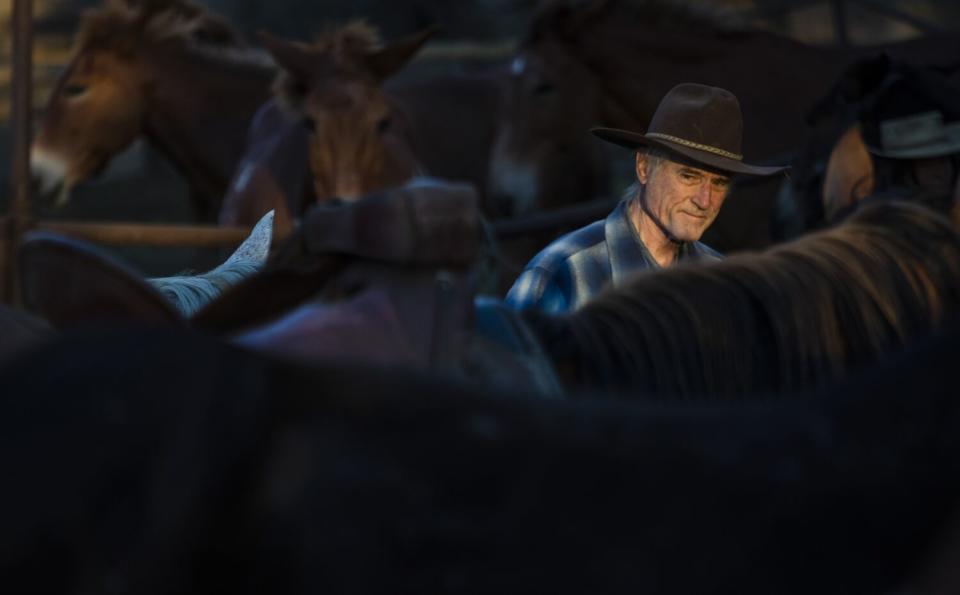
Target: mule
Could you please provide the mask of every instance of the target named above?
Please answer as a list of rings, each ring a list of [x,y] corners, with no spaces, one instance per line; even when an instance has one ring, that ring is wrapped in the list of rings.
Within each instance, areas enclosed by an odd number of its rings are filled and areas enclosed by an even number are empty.
[[[745,118],[744,156],[756,163],[787,163],[803,140],[805,112],[825,93],[845,65],[855,57],[875,52],[876,48],[835,49],[812,47],[768,32],[746,29],[720,16],[689,5],[658,0],[597,0],[579,3],[561,0],[545,3],[534,17],[514,60],[491,167],[491,191],[514,213],[566,204],[606,192],[608,158],[586,130],[597,125],[644,131],[661,97],[677,83],[695,82],[727,88],[739,98]],[[735,189],[705,241],[721,250],[764,246],[770,243],[769,222],[777,180],[752,181]],[[899,43],[886,47],[893,55],[917,61],[949,62],[960,57],[960,40],[950,34]]]
[[[215,220],[233,171],[243,151],[248,124],[256,109],[268,99],[276,69],[263,53],[248,46],[224,20],[185,0],[154,0],[130,3],[119,0],[108,0],[102,7],[85,12],[76,36],[72,57],[52,90],[31,152],[31,164],[45,194],[58,193],[57,203],[65,202],[74,186],[103,170],[111,159],[141,136],[162,154],[188,182],[198,219]]]
[[[312,201],[352,200],[366,193],[403,182],[421,169],[410,146],[397,132],[395,120],[402,117],[392,106],[381,84],[412,58],[433,32],[426,31],[388,46],[383,45],[376,30],[362,22],[356,21],[328,31],[312,44],[293,43],[262,33],[261,40],[283,71],[275,84],[276,96],[284,118],[307,130],[307,160],[311,177]],[[275,193],[247,192],[241,187],[227,197],[220,219],[222,223],[243,223],[247,216],[258,216],[266,209],[280,209],[279,230],[290,229],[281,217],[300,216],[306,207],[301,196],[285,196],[295,204],[272,204],[283,196]],[[281,138],[296,138],[296,134],[284,128]],[[241,176],[252,176],[255,169],[241,171]],[[281,149],[268,154],[281,155],[287,151]],[[289,159],[301,159],[291,152]]]
[[[345,200],[400,183],[422,172],[452,180],[472,182],[483,194],[486,184],[488,163],[499,101],[500,79],[496,70],[472,75],[447,75],[405,78],[395,76],[433,33],[428,30],[385,46],[373,28],[356,21],[326,32],[313,44],[294,43],[264,36],[264,44],[285,71],[276,86],[276,97],[255,116],[249,136],[249,151],[240,164],[219,219],[224,224],[249,224],[271,208],[277,211],[277,237],[283,237],[309,205],[335,198]]]

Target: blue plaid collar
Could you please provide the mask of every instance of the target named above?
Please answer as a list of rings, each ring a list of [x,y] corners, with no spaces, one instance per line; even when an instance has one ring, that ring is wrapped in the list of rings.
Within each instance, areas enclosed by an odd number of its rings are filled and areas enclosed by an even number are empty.
[[[640,269],[651,268],[660,268],[660,266],[650,253],[642,241],[639,234],[629,220],[627,207],[632,197],[622,199],[606,219],[604,226],[605,239],[607,243],[611,272],[611,280],[614,285],[618,285],[626,278]],[[682,259],[694,254],[696,251],[689,242],[681,244],[677,259]]]

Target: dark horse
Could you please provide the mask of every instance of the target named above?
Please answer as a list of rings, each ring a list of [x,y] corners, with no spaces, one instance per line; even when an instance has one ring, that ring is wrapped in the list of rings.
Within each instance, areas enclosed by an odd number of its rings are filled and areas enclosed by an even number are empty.
[[[745,29],[696,7],[663,0],[596,0],[585,2],[558,0],[543,4],[516,53],[491,168],[492,192],[516,212],[559,205],[607,193],[608,159],[586,131],[594,124],[643,131],[662,96],[677,83],[695,82],[729,88],[740,99],[745,119],[744,154],[756,162],[787,163],[805,137],[804,113],[826,93],[844,66],[858,55],[875,52],[876,48],[842,50],[813,47],[763,31]],[[707,240],[721,249],[764,246],[769,243],[769,218],[776,190],[776,180],[736,187]],[[899,43],[885,48],[896,56],[917,61],[949,61],[960,56],[960,38],[946,35]]]
[[[0,474],[8,479],[0,493],[0,581],[10,593],[264,594],[533,593],[784,595],[867,593],[957,593],[956,513],[960,498],[960,405],[953,385],[960,334],[954,333],[814,398],[736,403],[629,403],[607,399],[550,402],[377,368],[292,366],[189,333],[102,333],[68,338],[0,372]]]
[[[76,39],[72,59],[54,87],[33,146],[32,167],[47,191],[60,190],[59,202],[67,200],[71,187],[101,171],[109,161],[141,135],[170,161],[189,183],[199,218],[214,220],[234,169],[243,151],[249,119],[267,98],[276,69],[263,53],[248,47],[225,21],[184,0],[154,0],[132,3],[115,0],[84,14]]]

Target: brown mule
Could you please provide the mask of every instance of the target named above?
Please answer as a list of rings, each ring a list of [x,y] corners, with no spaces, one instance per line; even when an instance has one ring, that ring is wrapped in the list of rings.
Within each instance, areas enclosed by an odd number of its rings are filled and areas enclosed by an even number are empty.
[[[348,200],[410,179],[420,168],[396,122],[404,116],[393,107],[381,83],[405,64],[432,34],[431,30],[384,47],[374,29],[357,21],[326,33],[313,45],[289,42],[261,33],[262,41],[283,71],[275,84],[276,99],[256,116],[250,135],[250,147],[225,198],[220,217],[221,224],[247,226],[271,209],[277,212],[274,232],[281,240],[311,203],[340,199]],[[303,181],[308,163],[310,182]]]
[[[32,167],[47,193],[59,192],[58,202],[67,201],[71,187],[103,170],[112,158],[142,136],[172,163],[189,183],[199,219],[214,220],[238,159],[242,156],[249,119],[267,98],[275,70],[263,54],[247,46],[226,22],[186,0],[154,0],[138,3],[109,0],[102,7],[85,13],[75,41],[72,58],[52,91],[32,151]]]

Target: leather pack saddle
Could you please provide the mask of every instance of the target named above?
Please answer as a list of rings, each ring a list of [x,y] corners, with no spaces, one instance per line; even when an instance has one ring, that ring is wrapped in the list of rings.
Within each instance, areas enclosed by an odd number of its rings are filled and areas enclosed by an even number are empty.
[[[472,327],[473,270],[479,254],[482,229],[477,192],[470,186],[419,177],[403,186],[369,195],[355,202],[317,205],[309,211],[263,272],[244,282],[197,314],[192,323],[198,328],[234,336],[236,340],[247,345],[308,360],[334,354],[340,357],[388,359],[383,352],[397,351],[394,360],[438,368],[452,367],[459,351],[458,344]]]

